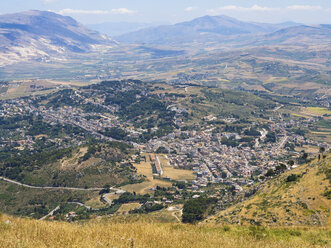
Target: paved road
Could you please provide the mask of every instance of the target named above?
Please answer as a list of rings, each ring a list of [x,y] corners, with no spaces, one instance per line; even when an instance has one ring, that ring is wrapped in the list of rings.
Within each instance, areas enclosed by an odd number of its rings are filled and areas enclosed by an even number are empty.
[[[276,112],[277,111],[285,105],[281,105],[279,106],[278,106],[272,111]]]
[[[83,203],[79,202],[66,202],[70,204],[75,204],[81,206],[82,206],[89,210],[95,210],[95,209]]]
[[[53,216],[54,212],[58,211],[60,208],[60,206],[58,206],[49,213],[45,216],[39,219],[39,220],[43,220],[50,216]]]
[[[104,201],[105,200],[110,206],[112,204],[112,200],[108,198],[108,196],[116,194],[114,193],[106,193],[108,194],[104,194],[102,197]]]
[[[288,136],[284,136],[284,138],[280,141],[278,146],[276,147],[275,151],[278,155],[280,152],[280,151],[285,145],[288,139]]]
[[[126,192],[125,190],[124,192],[124,190],[111,187],[110,190],[114,190],[115,192],[108,193],[103,195],[102,198],[110,205],[112,205],[112,200],[108,198],[108,196],[118,194],[122,194]]]
[[[34,186],[21,183],[7,178],[3,177],[0,176],[0,180],[3,180],[7,182],[11,183],[28,188],[37,189],[52,189],[65,190],[69,190],[86,191],[99,191],[103,189],[104,188],[84,188],[66,187],[58,187],[44,186],[46,187],[38,186]]]

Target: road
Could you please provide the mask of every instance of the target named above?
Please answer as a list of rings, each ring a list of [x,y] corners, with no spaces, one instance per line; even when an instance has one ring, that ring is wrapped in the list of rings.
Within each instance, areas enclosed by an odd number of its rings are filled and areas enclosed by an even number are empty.
[[[285,135],[283,139],[280,141],[278,146],[276,147],[275,152],[275,153],[279,154],[281,148],[282,149],[284,147],[288,139],[288,136]]]
[[[112,200],[108,198],[108,196],[116,194],[114,193],[106,193],[108,194],[104,194],[102,197],[104,201],[106,201],[110,206],[112,204]]]
[[[181,215],[182,217],[183,211],[182,209],[178,210],[174,207],[168,207],[167,210],[173,212],[170,214],[178,220],[178,222],[181,222],[181,219],[175,214],[178,213],[179,213],[180,217]]]
[[[66,203],[73,204],[74,204],[84,207],[89,210],[95,210],[95,209],[83,203],[79,202],[68,202]]]
[[[43,220],[50,216],[53,216],[54,212],[58,211],[60,208],[60,206],[58,206],[49,213],[45,216],[39,219],[39,220]]]
[[[0,180],[3,180],[10,183],[18,185],[24,187],[34,189],[47,189],[66,190],[70,190],[89,191],[99,191],[105,188],[85,188],[65,187],[52,187],[48,186],[44,187],[40,186],[34,186],[25,184],[0,176]],[[122,194],[127,192],[121,189],[111,187],[110,190],[116,191],[111,193],[105,194],[101,197],[110,205],[112,204],[112,200],[108,199],[107,195]],[[76,204],[82,206],[89,210],[94,210],[93,208],[83,203],[79,202],[69,202],[67,203]],[[60,206],[58,206],[54,209],[48,214],[39,220],[43,220],[50,216],[52,216],[56,211],[60,209]]]
[[[127,191],[121,190],[123,189],[118,189],[111,187],[110,190],[114,190],[116,192],[113,192],[105,194],[102,196],[103,200],[104,200],[110,205],[112,204],[112,200],[108,198],[108,196],[118,194],[122,194],[126,192]]]
[[[272,111],[276,112],[277,111],[285,105],[281,105],[279,106],[278,106]]]
[[[3,180],[7,182],[11,183],[28,188],[37,189],[50,189],[65,190],[69,190],[86,191],[99,191],[103,189],[104,188],[84,188],[66,187],[58,187],[44,186],[46,187],[38,186],[34,186],[21,183],[7,178],[3,177],[0,176],[0,180]]]

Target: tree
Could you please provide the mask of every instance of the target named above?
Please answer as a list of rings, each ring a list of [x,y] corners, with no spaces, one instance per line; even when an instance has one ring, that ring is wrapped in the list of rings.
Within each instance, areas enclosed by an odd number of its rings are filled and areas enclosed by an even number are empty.
[[[297,180],[298,179],[298,175],[294,174],[292,174],[288,176],[286,180],[286,182],[293,182]]]
[[[322,155],[325,151],[325,148],[323,147],[319,147],[319,151]]]
[[[170,152],[165,148],[166,147],[161,146],[156,150],[156,153],[165,153],[166,154]]]
[[[307,161],[308,155],[308,153],[304,152],[302,156],[302,159],[305,161]]]
[[[288,165],[292,167],[294,165],[294,161],[293,160],[289,160],[288,163]]]
[[[195,223],[204,219],[204,218],[208,213],[215,205],[217,202],[217,198],[204,198],[200,197],[200,198],[188,200],[184,205],[183,209],[183,213],[182,222],[187,223]]]
[[[275,175],[275,174],[274,170],[270,169],[269,169],[265,175],[266,177],[270,177]]]
[[[285,164],[281,163],[277,166],[276,167],[276,171],[278,172],[285,171],[287,168]]]

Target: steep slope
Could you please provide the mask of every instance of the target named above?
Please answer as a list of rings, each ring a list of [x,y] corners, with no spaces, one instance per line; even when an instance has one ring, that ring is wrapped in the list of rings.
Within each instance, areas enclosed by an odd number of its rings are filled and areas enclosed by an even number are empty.
[[[0,17],[0,65],[11,63],[33,58],[46,59],[51,56],[65,55],[68,53],[82,53],[87,52],[97,45],[115,45],[114,41],[106,36],[102,35],[95,31],[90,30],[80,24],[70,17],[63,16],[50,12],[33,10],[19,13],[2,15]]]
[[[186,22],[179,23],[174,25],[168,25],[144,29],[134,32],[122,35],[117,37],[117,40],[130,43],[137,43],[158,44],[190,42],[195,41],[214,41],[223,39],[227,39],[231,36],[236,35],[245,35],[254,34],[269,33],[285,27],[297,25],[293,23],[274,24],[254,23],[245,22],[223,15],[221,16],[205,16]]]
[[[215,216],[208,219],[208,221],[225,223],[248,224],[287,225],[315,225],[330,226],[331,222],[330,210],[331,202],[330,194],[331,184],[331,153],[326,158],[320,161],[316,160],[285,173],[267,182],[261,191],[249,199],[219,213]]]

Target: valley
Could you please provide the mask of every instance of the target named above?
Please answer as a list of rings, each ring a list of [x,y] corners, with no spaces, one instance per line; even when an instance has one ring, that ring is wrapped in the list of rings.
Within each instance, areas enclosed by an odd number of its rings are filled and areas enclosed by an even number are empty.
[[[74,199],[82,205],[72,205],[70,200],[62,200],[62,206],[53,214],[59,218],[89,218],[96,215],[113,214],[124,204],[139,203],[138,209],[131,209],[130,213],[146,213],[161,209],[167,206],[182,204],[188,199],[202,197],[215,197],[218,201],[218,207],[225,208],[239,201],[244,195],[249,196],[258,190],[258,184],[263,184],[275,176],[309,161],[309,156],[313,157],[317,155],[316,148],[305,152],[305,147],[329,147],[327,141],[314,136],[311,130],[320,121],[329,121],[328,113],[325,108],[309,107],[304,108],[249,93],[234,91],[213,86],[196,85],[191,83],[182,84],[150,83],[137,80],[123,80],[121,81],[106,81],[85,86],[71,86],[46,94],[30,96],[2,101],[1,150],[2,161],[0,170],[6,184],[13,183],[34,189],[33,195],[40,190],[65,190],[69,195],[79,190],[91,192]],[[60,204],[47,200],[42,203],[44,213],[53,209]],[[91,209],[82,206],[91,200],[99,208]],[[68,213],[76,208],[75,217],[67,217]],[[21,207],[19,211],[31,211],[31,206]],[[3,198],[3,203],[8,204],[10,198]],[[99,192],[99,199],[94,197]],[[21,192],[13,186],[15,191]],[[121,189],[115,192],[114,188]]]
[[[330,24],[307,25],[291,22],[274,24],[243,21],[223,15],[199,17],[189,21],[157,26],[136,24],[126,32],[119,30],[117,37],[110,37],[87,28],[72,18],[48,11],[31,10],[14,14],[0,15],[0,231],[0,247],[220,247],[327,247],[330,243],[331,135]]]

